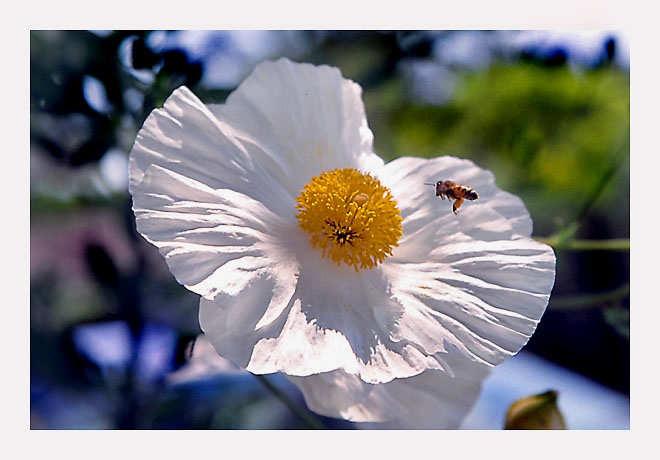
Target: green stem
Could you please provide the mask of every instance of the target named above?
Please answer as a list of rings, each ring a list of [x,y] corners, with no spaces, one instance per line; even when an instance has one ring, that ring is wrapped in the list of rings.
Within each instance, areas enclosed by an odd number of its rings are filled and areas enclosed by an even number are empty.
[[[569,310],[577,308],[585,308],[598,307],[608,302],[620,299],[629,295],[631,286],[627,283],[613,290],[600,293],[583,295],[558,297],[552,297],[550,303],[550,308],[553,310]]]
[[[302,409],[289,398],[285,393],[275,386],[263,375],[253,374],[270,392],[282,402],[311,429],[325,429],[325,427],[314,417]]]
[[[581,239],[572,239],[567,241],[563,241],[559,238],[553,237],[535,237],[536,240],[547,245],[551,246],[555,249],[562,249],[580,251],[608,250],[615,251],[630,251],[630,240],[626,238],[620,239],[587,240]]]
[[[593,207],[601,198],[624,162],[629,156],[629,129],[626,135],[612,155],[613,160],[608,169],[603,173],[595,187],[587,194],[582,206],[579,211],[569,223],[563,228],[548,238],[543,241],[557,249],[594,250],[629,250],[629,240],[606,240],[610,243],[603,244],[604,240],[596,242],[585,240],[574,240],[573,238],[577,233],[584,219],[589,213]]]
[[[626,156],[621,156],[618,161],[611,165],[610,167],[601,177],[599,182],[585,201],[581,209],[575,218],[573,222],[579,225],[592,208],[600,199],[612,179],[618,171]]]

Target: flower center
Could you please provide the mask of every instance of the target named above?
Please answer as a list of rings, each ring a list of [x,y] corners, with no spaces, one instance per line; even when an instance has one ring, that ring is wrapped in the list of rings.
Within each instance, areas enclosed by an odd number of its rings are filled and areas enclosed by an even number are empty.
[[[402,233],[400,212],[389,190],[369,174],[359,172],[351,167],[325,172],[312,178],[296,200],[300,227],[311,235],[310,241],[313,247],[322,250],[323,257],[330,257],[338,266],[343,262],[354,267],[357,272],[361,268],[373,268],[391,254],[393,247],[397,246]]]

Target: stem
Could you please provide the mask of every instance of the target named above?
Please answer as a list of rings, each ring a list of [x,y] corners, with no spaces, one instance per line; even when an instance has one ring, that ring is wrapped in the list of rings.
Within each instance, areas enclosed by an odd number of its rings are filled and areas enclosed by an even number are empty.
[[[600,293],[574,296],[555,297],[551,298],[550,307],[554,310],[570,310],[576,308],[587,308],[596,307],[601,304],[628,296],[630,292],[630,284],[627,283],[613,290]]]
[[[629,240],[609,240],[613,246],[606,244],[602,247],[600,246],[605,240],[597,242],[585,240],[573,240],[583,220],[589,213],[593,207],[601,198],[611,181],[615,176],[626,159],[629,158],[629,129],[627,134],[613,154],[613,162],[600,178],[598,183],[587,196],[580,210],[568,225],[558,231],[549,238],[546,238],[548,244],[557,249],[596,250],[629,250]]]
[[[285,393],[275,386],[263,375],[253,374],[272,394],[282,402],[311,429],[325,429],[325,427],[314,417],[302,409],[289,398]]]
[[[598,201],[603,194],[612,178],[615,176],[625,157],[622,156],[616,163],[612,164],[608,170],[604,173],[599,182],[585,201],[581,209],[574,220],[577,225],[582,222],[584,218]]]
[[[555,249],[561,249],[581,251],[607,250],[616,251],[630,251],[630,240],[626,238],[618,239],[587,240],[579,239],[563,241],[559,238],[553,237],[534,237],[537,241],[551,246]]]

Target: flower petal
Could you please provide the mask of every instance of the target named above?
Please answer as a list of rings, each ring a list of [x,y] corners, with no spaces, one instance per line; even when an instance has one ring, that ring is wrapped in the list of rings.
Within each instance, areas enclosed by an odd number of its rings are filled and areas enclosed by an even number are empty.
[[[144,175],[143,179],[133,194],[137,227],[146,239],[158,247],[178,281],[194,292],[207,297],[212,297],[222,290],[235,290],[235,286],[228,285],[227,277],[236,265],[242,266],[245,274],[249,274],[248,270],[273,264],[271,256],[276,250],[270,242],[272,229],[285,224],[260,203],[248,197],[229,190],[213,190],[203,184],[157,165],[152,165]],[[234,205],[242,202],[241,209]]]
[[[135,201],[149,196],[159,198],[152,189],[159,184],[145,178],[150,169],[159,169],[158,180],[169,174],[169,182],[175,181],[185,184],[189,193],[194,189],[207,192],[222,189],[227,189],[249,197],[265,206],[279,215],[286,213],[293,214],[290,208],[294,206],[295,196],[287,195],[276,170],[268,170],[253,158],[236,137],[232,127],[218,120],[204,104],[187,88],[181,86],[165,102],[163,108],[152,111],[139,132],[129,158],[129,190]],[[213,195],[203,194],[189,197],[196,201],[213,201]],[[179,201],[177,186],[170,186],[173,202]],[[152,203],[147,200],[143,205],[148,206]]]
[[[353,167],[363,170],[369,170],[382,166],[383,160],[373,153],[373,135],[368,126],[360,86],[353,81],[343,78],[339,70],[334,67],[295,63],[285,58],[276,61],[260,63],[254,70],[228,98],[224,105],[208,105],[217,118],[234,127],[236,134],[258,163],[270,164],[276,163],[283,183],[295,198],[311,177],[336,168]]]
[[[266,273],[272,274],[271,281],[279,291],[294,284],[293,271],[285,269],[290,262],[280,260],[274,235],[285,232],[289,224],[272,210],[283,212],[295,203],[269,174],[257,174],[259,167],[252,162],[231,135],[190,91],[182,87],[168,99],[163,108],[153,111],[139,134],[129,160],[130,186],[138,231],[160,250],[177,280],[192,291],[209,298],[222,294],[234,297]],[[267,298],[278,299],[275,294]]]
[[[404,217],[404,237],[391,258],[385,261],[383,269],[392,284],[392,296],[407,307],[392,330],[392,339],[410,341],[421,346],[426,353],[460,353],[475,361],[495,365],[517,352],[525,345],[545,310],[554,281],[555,257],[551,248],[531,239],[531,219],[521,200],[496,188],[492,174],[477,167],[471,161],[448,157],[433,159],[399,158],[380,170],[379,178],[392,189]],[[434,183],[438,180],[451,180],[471,186],[479,192],[479,200],[464,204],[458,216],[453,215],[450,205],[439,200],[431,188],[423,186],[424,182]]]
[[[532,221],[523,203],[518,197],[497,188],[493,174],[489,171],[479,168],[472,161],[449,156],[443,156],[431,159],[412,157],[400,157],[383,166],[376,174],[385,186],[389,187],[396,199],[404,221],[404,236],[409,237],[429,224],[434,224],[432,229],[445,236],[449,236],[455,233],[474,233],[476,239],[510,239],[512,234],[526,236],[532,235]],[[466,201],[460,209],[458,216],[452,214],[451,200],[442,200],[436,196],[434,188],[423,183],[435,183],[439,180],[449,180],[469,186],[478,192],[480,198],[475,201]],[[495,215],[499,217],[501,228],[493,226],[492,220]],[[482,214],[491,210],[496,214],[487,216]],[[404,246],[405,238],[399,246]]]
[[[204,299],[200,300],[200,323],[219,354],[256,374],[272,373],[280,371],[290,375],[303,376],[340,369],[359,376],[364,382],[377,383],[386,382],[396,378],[416,375],[427,369],[444,369],[449,373],[442,356],[433,356],[420,350],[417,345],[400,340],[392,341],[390,330],[403,308],[388,293],[387,281],[382,278],[379,270],[355,272],[351,267],[338,267],[325,259],[321,259],[313,249],[304,249],[305,240],[301,240],[299,251],[314,259],[308,262],[299,252],[298,259],[300,266],[296,288],[280,315],[267,324],[263,320],[257,328],[256,319],[263,313],[264,307],[259,308],[248,328],[229,327],[228,320],[235,308],[251,308],[248,302],[228,302],[225,296],[218,296],[212,301]],[[258,298],[262,293],[253,295]]]
[[[376,425],[375,428],[416,428],[453,429],[458,428],[462,420],[475,403],[480,391],[482,381],[488,374],[488,368],[463,359],[452,359],[451,366],[457,371],[453,378],[443,371],[429,370],[413,377],[398,379],[377,385],[366,383],[357,377],[340,370],[306,377],[287,376],[301,391],[310,410],[325,416],[343,418],[356,422],[382,422],[399,420],[393,425]]]

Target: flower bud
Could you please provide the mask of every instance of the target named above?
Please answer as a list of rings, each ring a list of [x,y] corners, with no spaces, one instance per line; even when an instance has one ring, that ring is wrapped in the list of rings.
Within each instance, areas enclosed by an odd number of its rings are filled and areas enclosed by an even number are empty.
[[[558,392],[551,390],[540,394],[521,399],[512,404],[507,413],[505,429],[567,429],[562,415],[557,406],[557,400]]]

